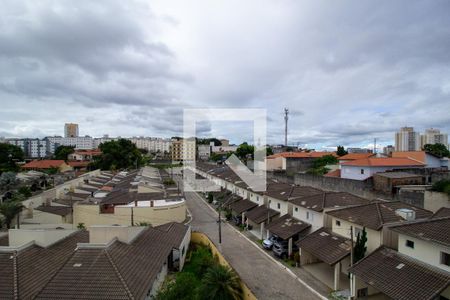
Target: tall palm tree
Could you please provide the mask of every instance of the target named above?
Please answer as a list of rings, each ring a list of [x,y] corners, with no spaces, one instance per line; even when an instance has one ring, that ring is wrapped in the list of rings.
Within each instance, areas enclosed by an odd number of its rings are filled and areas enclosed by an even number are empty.
[[[240,285],[240,280],[237,274],[233,270],[228,267],[217,264],[210,267],[203,277],[202,281],[202,285],[199,293],[202,299],[229,300],[238,300],[243,299],[241,286]]]
[[[16,216],[16,215],[20,213],[24,207],[21,202],[15,201],[7,201],[9,202],[4,202],[0,204],[0,214],[4,216],[4,221],[8,229],[11,227],[11,223],[12,221]]]

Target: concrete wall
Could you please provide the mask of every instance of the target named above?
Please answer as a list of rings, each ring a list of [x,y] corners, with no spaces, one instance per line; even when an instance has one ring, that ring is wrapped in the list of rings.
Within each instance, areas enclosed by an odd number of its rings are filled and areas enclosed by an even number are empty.
[[[444,193],[429,191],[425,191],[424,196],[424,208],[433,212],[436,212],[439,208],[444,207],[450,207],[450,197],[448,194]]]
[[[266,159],[266,170],[269,171],[278,170],[282,170],[283,168],[283,161],[282,157],[275,157],[277,158]]]
[[[322,213],[318,212],[299,206],[293,205],[293,211],[292,216],[304,222],[311,224],[311,232],[315,231],[320,228],[324,226],[323,215]]]
[[[356,232],[357,228],[362,231],[363,227],[359,225],[352,223],[346,221],[341,219],[336,218],[332,218],[332,231],[337,234],[346,238],[350,239],[350,227],[353,226],[353,234],[354,234],[353,238],[356,243]],[[367,249],[366,256],[372,252],[380,246],[382,242],[382,237],[381,230],[377,231],[366,227],[367,237]],[[336,220],[340,220],[340,226],[336,225]]]
[[[440,263],[441,252],[444,252],[450,254],[450,247],[446,247],[442,245],[430,242],[425,241],[411,237],[399,233],[398,244],[398,251],[411,257],[419,260],[439,268],[448,272],[450,272],[450,267]],[[414,249],[410,248],[406,246],[406,240],[414,241]]]
[[[20,246],[28,243],[35,240],[36,245],[43,247],[47,247],[68,236],[77,230],[63,229],[9,229],[9,246]]]
[[[357,180],[364,180],[374,175],[375,173],[384,172],[388,170],[392,170],[394,168],[390,167],[378,167],[356,166],[350,166],[342,165],[341,168],[341,178]],[[363,173],[360,172],[362,171]]]
[[[221,253],[220,253],[215,245],[205,234],[197,232],[192,232],[192,234],[191,239],[192,243],[199,244],[209,247],[211,249],[213,256],[217,257],[220,264],[228,267],[233,268],[232,267],[225,259]],[[241,286],[243,293],[243,300],[255,300],[257,299],[253,293],[247,286],[244,282],[241,281]]]
[[[136,226],[132,227],[128,226],[124,227],[125,226],[95,226],[89,226],[89,242],[95,244],[97,243],[102,244],[107,244],[113,239],[117,237],[119,241],[129,244],[146,228],[144,227]]]
[[[267,197],[267,198],[269,201],[269,208],[270,208],[279,212],[280,212],[280,216],[282,216],[288,213],[289,209],[289,203],[286,201],[279,200],[271,197]]]
[[[24,222],[41,224],[54,224],[71,223],[71,217],[67,216],[69,220],[68,221],[70,222],[66,222],[66,218],[62,216],[41,211],[35,210],[33,212],[33,218],[29,219],[25,219],[23,220]]]
[[[84,223],[86,227],[94,225],[112,225],[116,224],[123,225],[131,225],[131,207],[115,207],[114,214],[101,214],[98,205],[75,204],[73,215],[74,224]],[[186,218],[186,206],[184,201],[182,204],[169,205],[162,207],[133,207],[133,215],[134,223],[147,222],[154,226],[163,224],[174,221],[175,222],[183,222]]]

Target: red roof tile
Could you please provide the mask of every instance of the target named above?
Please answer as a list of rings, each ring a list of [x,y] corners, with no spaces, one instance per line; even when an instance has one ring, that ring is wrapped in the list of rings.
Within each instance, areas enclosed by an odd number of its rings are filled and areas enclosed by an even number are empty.
[[[34,160],[22,166],[23,169],[43,169],[58,168],[63,164],[65,164],[64,160]]]
[[[408,167],[406,166],[421,167],[425,165],[425,164],[416,160],[411,159],[407,158],[387,158],[369,157],[371,158],[360,159],[343,163],[340,165],[345,166],[359,166],[380,167],[384,166],[389,167]]]
[[[336,157],[338,157],[337,156],[335,152],[281,152],[283,153],[279,153],[266,157],[269,159],[280,157],[289,158],[319,158],[328,155],[332,155]]]
[[[376,154],[370,153],[349,153],[347,154],[342,156],[337,159],[340,160],[354,160],[366,158],[374,156]]]

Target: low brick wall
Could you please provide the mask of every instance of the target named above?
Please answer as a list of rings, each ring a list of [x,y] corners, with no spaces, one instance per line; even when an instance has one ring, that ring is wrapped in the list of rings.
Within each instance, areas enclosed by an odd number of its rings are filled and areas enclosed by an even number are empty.
[[[208,247],[211,249],[213,256],[217,257],[219,261],[220,264],[231,268],[233,267],[229,264],[218,250],[214,243],[204,234],[199,232],[192,232],[191,237],[191,242],[195,244],[200,244]],[[241,286],[243,293],[243,299],[246,300],[254,300],[258,299],[256,297],[243,281],[241,281]]]

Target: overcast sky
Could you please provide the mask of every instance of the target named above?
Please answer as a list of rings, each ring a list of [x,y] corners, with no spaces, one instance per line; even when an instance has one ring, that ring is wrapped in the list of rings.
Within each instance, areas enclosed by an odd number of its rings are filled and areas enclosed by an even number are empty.
[[[268,115],[268,142],[281,144],[284,139],[283,107],[288,107],[291,112],[289,123],[289,143],[319,148],[342,144],[348,146],[370,146],[376,137],[381,144],[393,143],[394,131],[406,124],[422,131],[429,126],[450,132],[450,1],[361,1],[286,1],[282,0],[232,1],[124,1],[37,1],[1,0],[0,8],[0,137],[40,137],[57,134],[62,136],[64,122],[79,122],[81,135],[99,136],[106,134],[113,136],[173,136],[182,134],[182,113],[184,108],[265,108]],[[227,137],[237,143],[251,138],[251,131],[245,125],[217,123],[200,126],[200,135]]]

